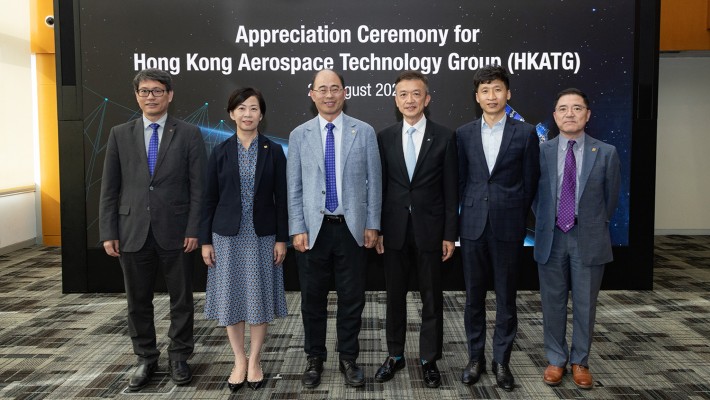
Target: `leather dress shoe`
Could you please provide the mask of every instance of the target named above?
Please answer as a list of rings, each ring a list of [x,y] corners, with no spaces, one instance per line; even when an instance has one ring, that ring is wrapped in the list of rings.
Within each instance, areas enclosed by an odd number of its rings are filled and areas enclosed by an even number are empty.
[[[340,360],[339,365],[340,370],[343,374],[345,378],[345,384],[354,387],[358,387],[363,386],[365,382],[363,371],[354,360]]]
[[[485,366],[485,358],[475,360],[471,359],[463,371],[461,379],[463,384],[470,385],[475,384],[480,378],[481,374],[486,373]]]
[[[543,380],[547,385],[552,386],[556,386],[561,383],[562,379],[566,372],[566,367],[559,367],[549,364],[544,372]]]
[[[175,384],[179,386],[189,384],[192,379],[192,373],[187,361],[172,361],[172,359],[169,363],[171,378]]]
[[[514,388],[514,378],[508,364],[500,364],[495,361],[492,361],[492,371],[496,376],[496,382],[498,386],[506,391],[512,391]]]
[[[144,387],[149,383],[150,379],[157,369],[158,365],[157,361],[145,364],[140,364],[137,366],[129,380],[128,391],[138,391]]]
[[[233,383],[229,381],[229,378],[227,379],[228,387],[232,393],[236,392],[243,387],[246,380],[246,371],[244,376],[240,382]],[[233,367],[232,372],[236,367],[237,366]]]
[[[375,377],[375,382],[384,382],[388,381],[393,378],[396,372],[404,368],[406,364],[404,357],[402,357],[398,360],[393,357],[388,356],[382,365],[377,371]]]
[[[323,359],[319,357],[315,356],[309,356],[307,359],[307,365],[301,379],[302,384],[307,388],[313,388],[317,387],[320,383],[321,379],[321,375],[323,371]]]
[[[572,368],[573,380],[578,387],[582,389],[591,389],[593,386],[593,379],[588,367],[576,364],[572,364]]]
[[[441,375],[435,361],[430,361],[422,364],[423,378],[425,385],[430,388],[435,388],[440,386],[441,382]]]
[[[248,386],[253,390],[256,390],[263,386],[264,380],[263,368],[262,367],[260,362],[259,367],[259,368],[262,372],[262,377],[260,380],[256,381],[247,381]]]

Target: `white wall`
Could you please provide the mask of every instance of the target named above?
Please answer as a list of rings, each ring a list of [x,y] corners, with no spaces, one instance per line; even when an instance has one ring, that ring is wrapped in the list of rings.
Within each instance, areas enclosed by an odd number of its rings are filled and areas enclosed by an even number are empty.
[[[35,164],[33,133],[32,91],[32,79],[30,45],[30,13],[29,2],[21,1],[4,1],[0,7],[0,193],[8,189],[31,186],[35,185]],[[0,251],[12,245],[29,241],[37,237],[36,195],[32,192],[0,196]]]
[[[659,94],[658,111],[655,226],[656,234],[710,234],[710,58],[707,54],[695,57],[681,54],[674,56],[661,56],[659,64]]]

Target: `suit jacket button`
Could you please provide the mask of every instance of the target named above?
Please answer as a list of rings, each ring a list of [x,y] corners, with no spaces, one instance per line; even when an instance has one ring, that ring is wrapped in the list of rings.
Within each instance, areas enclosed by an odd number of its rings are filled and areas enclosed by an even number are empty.
[[[484,199],[484,201],[488,201],[488,197],[484,197],[483,201]]]
[[[151,185],[149,188],[150,191],[153,191],[154,189],[153,185],[152,187]]]
[[[324,214],[324,211],[322,210],[319,211],[321,212],[319,213]]]
[[[322,191],[322,194],[326,194],[326,191]]]
[[[146,208],[148,212],[149,210],[150,212],[150,207],[149,206]]]

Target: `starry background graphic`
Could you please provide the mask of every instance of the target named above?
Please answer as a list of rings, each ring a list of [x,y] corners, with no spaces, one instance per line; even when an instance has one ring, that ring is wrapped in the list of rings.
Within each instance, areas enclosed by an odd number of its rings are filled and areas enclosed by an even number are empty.
[[[140,116],[131,85],[134,70],[134,54],[180,59],[180,72],[174,76],[175,95],[169,113],[201,126],[209,148],[232,134],[234,127],[224,108],[229,95],[236,87],[253,86],[263,91],[268,109],[259,131],[287,142],[291,129],[316,115],[307,91],[313,72],[263,71],[238,70],[240,57],[333,57],[335,70],[342,70],[347,86],[372,86],[371,96],[353,96],[347,100],[345,112],[371,124],[378,131],[396,122],[399,116],[391,96],[376,96],[376,85],[393,83],[399,71],[343,71],[341,52],[357,57],[404,57],[443,57],[439,74],[429,74],[431,98],[428,117],[453,129],[481,116],[473,95],[473,69],[451,70],[447,62],[450,54],[476,58],[479,67],[498,56],[507,69],[509,53],[577,52],[580,61],[577,73],[566,69],[518,70],[511,76],[511,106],[528,122],[548,127],[550,139],[558,134],[552,115],[555,94],[566,87],[578,87],[589,95],[592,114],[587,133],[617,147],[623,168],[620,202],[612,222],[612,242],[616,245],[628,245],[630,167],[633,106],[635,1],[627,0],[579,2],[569,0],[511,1],[398,1],[364,0],[353,2],[314,0],[305,1],[273,0],[254,2],[217,1],[197,4],[189,0],[174,0],[169,3],[132,0],[80,0],[79,5],[85,143],[88,246],[98,245],[98,201],[105,144],[111,127]],[[263,47],[234,42],[240,24],[249,29],[312,29],[327,25],[329,29],[349,29],[352,33],[352,43],[270,43]],[[357,31],[362,24],[372,29],[449,29],[446,43],[359,43]],[[231,57],[233,70],[227,76],[219,71],[187,71],[186,54],[202,57]],[[455,43],[453,37],[456,24],[465,29],[480,29],[475,43]]]

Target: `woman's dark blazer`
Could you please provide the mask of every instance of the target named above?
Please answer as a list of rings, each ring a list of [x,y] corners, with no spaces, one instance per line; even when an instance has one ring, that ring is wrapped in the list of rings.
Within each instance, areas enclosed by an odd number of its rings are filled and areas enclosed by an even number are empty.
[[[225,236],[237,235],[241,224],[242,212],[241,191],[238,152],[239,143],[236,134],[214,148],[207,164],[200,229],[200,244],[212,244],[212,232]],[[261,134],[258,134],[258,151],[255,175],[255,191],[253,213],[255,231],[258,236],[276,235],[276,242],[288,242],[288,225],[286,191],[286,158],[282,147]]]

